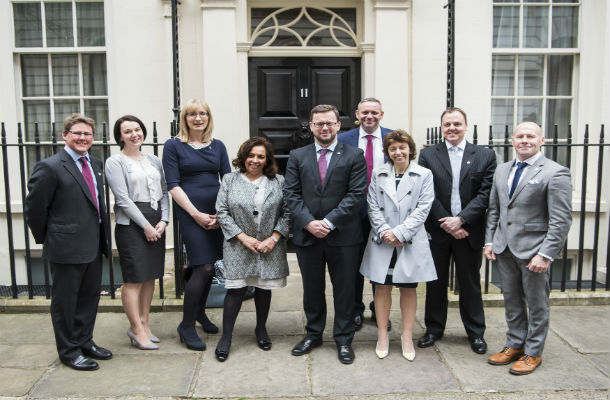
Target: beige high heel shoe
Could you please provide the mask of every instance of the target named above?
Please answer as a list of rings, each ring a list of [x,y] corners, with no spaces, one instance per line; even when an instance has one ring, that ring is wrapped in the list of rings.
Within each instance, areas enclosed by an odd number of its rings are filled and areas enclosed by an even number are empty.
[[[401,334],[401,339],[402,355],[405,359],[409,361],[413,361],[415,359],[416,355],[415,351],[411,352],[406,352],[404,346],[403,338]]]
[[[375,351],[378,358],[381,359],[382,359],[388,356],[389,352],[389,338],[388,341],[388,348],[385,350],[380,350],[379,347],[379,342],[376,343],[376,347]]]

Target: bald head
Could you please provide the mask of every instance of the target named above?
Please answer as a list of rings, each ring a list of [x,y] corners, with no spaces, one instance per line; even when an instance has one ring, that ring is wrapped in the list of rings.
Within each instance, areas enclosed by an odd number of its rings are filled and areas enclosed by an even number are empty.
[[[541,127],[537,124],[533,122],[521,122],[515,129],[512,138],[512,144],[515,150],[517,157],[520,161],[524,161],[539,153],[542,145],[544,142],[544,138]]]

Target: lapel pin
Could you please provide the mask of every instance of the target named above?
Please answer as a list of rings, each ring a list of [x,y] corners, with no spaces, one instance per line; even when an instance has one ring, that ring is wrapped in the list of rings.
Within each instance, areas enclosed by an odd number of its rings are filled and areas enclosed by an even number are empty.
[[[472,162],[468,161],[467,160],[466,164],[470,164]]]

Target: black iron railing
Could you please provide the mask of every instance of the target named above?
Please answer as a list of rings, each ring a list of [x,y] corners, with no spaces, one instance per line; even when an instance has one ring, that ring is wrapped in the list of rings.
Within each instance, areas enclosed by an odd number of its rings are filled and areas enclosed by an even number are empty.
[[[22,213],[17,214],[23,219],[22,223],[18,228],[14,224],[15,213],[12,208],[12,203],[11,189],[16,188],[15,179],[22,199],[26,198],[27,182],[31,169],[36,162],[45,157],[58,152],[64,147],[63,142],[57,142],[62,133],[55,130],[55,123],[51,125],[49,140],[42,141],[38,124],[34,124],[34,142],[25,142],[21,124],[17,124],[17,143],[8,143],[5,124],[1,123],[1,147],[4,184],[6,231],[5,236],[9,252],[8,267],[10,271],[10,285],[0,284],[0,296],[10,296],[14,298],[26,294],[31,299],[35,295],[43,295],[50,299],[50,276],[48,262],[32,256],[31,241],[28,229],[26,216]],[[110,142],[105,123],[90,151],[104,162],[110,156],[111,148],[120,148],[117,144]],[[114,273],[114,257],[109,257],[105,266],[102,290],[114,299],[116,290],[122,282],[117,282]],[[26,274],[26,284],[18,284],[17,277],[15,240],[17,235],[23,234],[24,241],[17,254],[23,254]],[[148,137],[148,143],[143,144],[143,151],[152,153],[158,157],[159,149],[163,145],[158,142],[158,135],[157,124],[153,122],[152,138]],[[176,298],[180,298],[183,288],[181,267],[175,267],[175,292]],[[33,275],[33,261],[42,262],[43,282],[35,285]],[[184,250],[176,219],[174,217],[174,250]],[[187,261],[185,251],[174,251],[174,261],[176,266],[184,266]],[[104,183],[106,204],[110,205],[110,191],[104,174]],[[159,293],[161,298],[165,297],[163,279],[159,279]],[[103,216],[109,223],[111,216],[111,207],[107,206],[107,214]],[[176,135],[175,123],[171,123],[169,128],[172,136]],[[17,163],[10,160],[18,159],[19,174],[14,173]],[[110,248],[113,249],[113,235],[110,235]]]
[[[564,291],[568,288],[574,288],[579,291],[585,288],[595,291],[599,285],[610,291],[610,281],[608,273],[608,262],[610,258],[610,210],[601,211],[604,172],[608,173],[610,168],[604,164],[604,155],[610,147],[610,143],[605,143],[604,125],[601,125],[597,142],[590,142],[589,124],[585,126],[582,143],[573,143],[572,127],[568,126],[566,138],[558,138],[558,126],[554,125],[552,138],[547,138],[542,148],[546,156],[572,170],[573,174],[573,187],[576,193],[580,192],[580,209],[573,209],[573,214],[579,216],[578,229],[578,247],[570,247],[566,240],[561,258],[554,261],[551,267],[551,288]],[[475,124],[472,142],[489,147],[497,153],[498,163],[512,160],[513,154],[508,125],[500,135],[494,134],[490,125],[487,144],[478,143],[478,129]],[[596,153],[595,164],[597,170],[595,180],[595,208],[593,212],[593,227],[587,226],[587,198],[588,182],[591,178],[589,171],[590,156],[592,152]],[[434,145],[442,141],[442,134],[439,127],[427,128],[426,139],[426,146]],[[491,266],[489,261],[485,260],[484,278],[485,282],[484,293],[489,292]],[[459,291],[458,282],[454,281],[454,270],[452,265],[450,275],[450,287],[455,291]],[[575,257],[576,263],[576,276],[567,276],[571,268],[570,263]],[[590,260],[591,273],[590,277],[584,275],[586,259]],[[606,250],[605,265],[599,265],[599,252]],[[607,230],[606,243],[599,244],[602,228]],[[592,236],[592,242],[585,251],[585,236],[588,231],[587,236]],[[598,281],[598,270],[605,271],[605,278],[602,282]],[[579,154],[573,155],[573,150],[580,150]],[[559,273],[554,272],[559,269]]]

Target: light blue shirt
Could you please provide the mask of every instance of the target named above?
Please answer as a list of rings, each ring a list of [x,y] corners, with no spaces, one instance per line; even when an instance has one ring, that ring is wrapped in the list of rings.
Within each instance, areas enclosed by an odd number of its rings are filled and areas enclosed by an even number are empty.
[[[462,209],[461,202],[461,198],[459,192],[459,182],[461,169],[461,165],[465,147],[466,145],[466,140],[462,140],[456,147],[447,141],[446,142],[452,169],[452,180],[451,203],[451,212],[453,216],[457,216]]]

